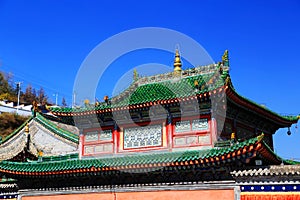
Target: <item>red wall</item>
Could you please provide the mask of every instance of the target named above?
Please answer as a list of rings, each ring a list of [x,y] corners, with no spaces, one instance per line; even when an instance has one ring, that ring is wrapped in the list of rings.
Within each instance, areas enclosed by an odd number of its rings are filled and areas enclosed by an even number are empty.
[[[206,200],[234,200],[234,189],[223,189],[221,190],[201,190],[179,191],[162,191],[140,192],[129,192],[107,193],[100,193],[78,194],[59,195],[39,196],[30,196],[22,197],[22,200],[62,200],[60,199],[67,200],[114,200],[114,199],[121,200],[197,200],[201,199]]]
[[[177,118],[173,119],[172,123],[167,125],[163,120],[159,120],[151,122],[153,126],[155,124],[162,125],[162,144],[158,146],[146,147],[126,149],[123,148],[123,128],[134,127],[137,125],[135,124],[123,124],[120,130],[114,130],[113,133],[113,137],[111,141],[100,141],[100,140],[89,142],[85,142],[85,136],[81,135],[80,140],[80,156],[91,156],[105,154],[111,154],[132,152],[136,152],[158,150],[167,150],[172,151],[172,148],[182,148],[186,150],[186,148],[196,148],[202,146],[212,146],[215,138],[214,136],[216,131],[215,128],[216,125],[210,117],[210,115],[203,115],[200,117],[208,120],[208,130],[203,130],[195,131],[191,130],[186,132],[175,133],[175,124],[177,121],[199,119],[199,116],[193,116],[181,118]],[[92,147],[96,145],[100,145],[103,144],[112,144],[112,149],[110,151],[94,153],[85,154],[84,149],[86,147]],[[186,143],[182,145],[175,145],[175,139],[186,139]],[[98,131],[102,128],[89,128],[84,130],[84,135],[90,131]],[[200,136],[205,136],[209,138],[209,141],[201,142],[198,141]],[[190,143],[187,142],[188,139],[194,137],[196,138],[196,142]],[[140,126],[148,125],[148,122],[142,122],[137,124]],[[104,128],[113,130],[113,126],[108,127]]]

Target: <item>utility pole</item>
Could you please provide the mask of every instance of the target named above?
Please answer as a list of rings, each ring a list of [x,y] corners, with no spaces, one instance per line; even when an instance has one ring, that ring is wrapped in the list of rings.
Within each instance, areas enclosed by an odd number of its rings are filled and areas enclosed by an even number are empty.
[[[16,82],[17,87],[18,91],[18,95],[17,106],[17,115],[18,113],[20,102],[20,98],[21,84],[23,82]]]
[[[76,92],[74,90],[73,95],[73,107],[77,106],[76,105]]]
[[[58,93],[56,93],[52,95],[55,96],[55,104],[57,107],[58,103]]]

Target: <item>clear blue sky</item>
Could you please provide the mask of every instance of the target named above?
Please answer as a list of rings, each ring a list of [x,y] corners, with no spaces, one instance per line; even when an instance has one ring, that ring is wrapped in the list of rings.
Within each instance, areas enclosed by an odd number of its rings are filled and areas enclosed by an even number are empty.
[[[300,2],[296,0],[276,1],[202,1],[195,0],[187,1],[180,0],[166,1],[153,0],[149,1],[80,1],[68,0],[52,1],[48,0],[40,1],[26,1],[0,0],[0,70],[14,73],[16,81],[23,81],[24,85],[29,83],[38,88],[42,86],[48,92],[48,96],[54,100],[53,94],[59,92],[59,103],[63,96],[71,103],[72,90],[75,77],[78,69],[88,53],[102,41],[116,34],[126,30],[141,27],[162,27],[172,29],[186,34],[201,44],[215,61],[219,61],[225,49],[229,49],[232,81],[238,93],[260,104],[264,104],[270,109],[281,114],[300,114],[300,93],[299,88],[300,66],[299,62],[300,48]],[[277,132],[275,138],[275,148],[277,153],[284,158],[300,158],[300,129],[296,130],[293,125],[291,136],[287,136],[286,129]],[[100,100],[104,94],[111,94],[112,87],[117,80],[110,77],[121,77],[118,67],[124,68],[152,60],[144,54],[142,56],[135,56],[136,60],[128,59],[113,68],[108,75],[106,87],[100,90],[99,95]],[[158,55],[155,60],[160,59],[162,63],[170,63],[174,55],[162,56]]]

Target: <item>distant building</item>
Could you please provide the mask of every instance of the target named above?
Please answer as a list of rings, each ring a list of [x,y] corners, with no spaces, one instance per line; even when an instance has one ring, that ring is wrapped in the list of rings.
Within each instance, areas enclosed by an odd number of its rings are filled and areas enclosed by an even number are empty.
[[[42,113],[33,107],[33,117],[3,141],[0,147],[0,173],[4,179],[0,185],[1,198],[12,199],[72,199],[76,198],[95,199],[209,199],[240,199],[244,200],[265,199],[300,199],[300,168],[297,162],[283,159],[273,152],[273,134],[280,128],[289,127],[298,122],[299,116],[281,116],[258,104],[238,94],[234,88],[230,78],[228,52],[224,53],[220,63],[183,70],[179,53],[175,51],[174,72],[141,78],[134,72],[134,81],[129,88],[119,95],[112,98],[105,97],[103,102],[93,106],[88,104],[83,108],[70,108],[50,107],[49,113]]]
[[[17,103],[13,102],[0,101],[0,113],[6,112],[11,113],[16,113],[20,115],[28,116],[32,115],[31,111],[32,105],[26,105],[22,104],[18,106],[17,107]]]

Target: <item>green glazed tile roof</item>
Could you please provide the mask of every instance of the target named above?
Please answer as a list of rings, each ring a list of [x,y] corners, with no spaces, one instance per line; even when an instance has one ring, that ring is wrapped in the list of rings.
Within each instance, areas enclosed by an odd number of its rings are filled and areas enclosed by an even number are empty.
[[[64,138],[73,142],[78,143],[79,140],[79,136],[67,130],[63,129],[59,127],[55,124],[41,115],[40,113],[37,113],[36,117],[34,118],[37,122],[50,131]]]
[[[182,98],[192,96],[210,91],[219,87],[225,83],[220,78],[215,84],[209,85],[206,83],[212,78],[214,74],[208,74],[206,75],[201,75],[184,78],[178,81],[167,81],[159,83],[155,83],[142,85],[136,89],[133,93],[126,98],[120,102],[112,106],[121,106],[132,105],[163,100],[167,100],[171,99]],[[194,84],[195,81],[198,82],[197,88]]]
[[[77,153],[72,153],[74,154],[70,154],[58,156],[46,156],[42,158],[44,159],[41,159],[45,162],[49,162],[50,161],[52,162],[57,161],[68,160],[73,159],[77,159],[79,158],[79,154]],[[34,162],[36,161],[28,160],[28,162]]]
[[[144,165],[150,164],[183,162],[189,161],[198,161],[204,159],[208,159],[227,155],[236,151],[256,144],[261,141],[259,137],[255,137],[246,141],[238,143],[226,148],[215,148],[207,150],[195,150],[180,152],[172,152],[149,154],[129,155],[121,157],[116,157],[84,159],[79,159],[75,156],[76,157],[70,157],[63,160],[55,159],[46,159],[42,161],[20,162],[16,162],[4,161],[0,162],[0,171],[6,173],[8,171],[11,173],[30,173],[41,172],[45,173],[50,172],[58,172],[72,170],[85,169],[89,169],[94,168],[103,170],[103,168],[115,168],[123,166]]]

